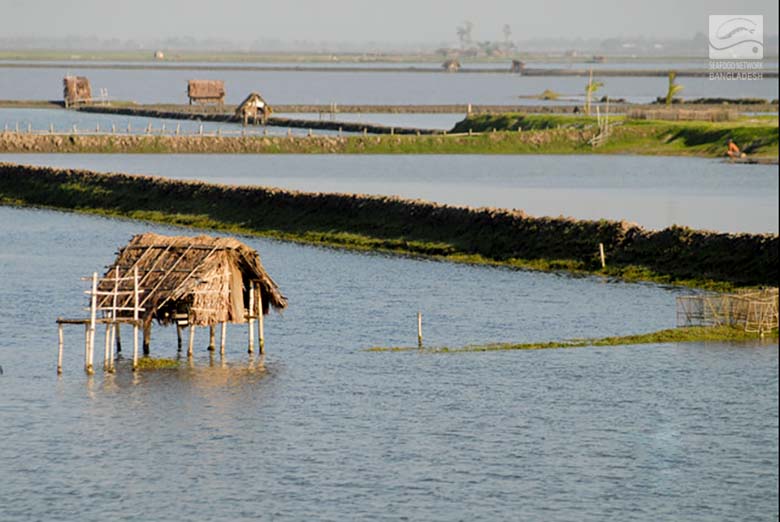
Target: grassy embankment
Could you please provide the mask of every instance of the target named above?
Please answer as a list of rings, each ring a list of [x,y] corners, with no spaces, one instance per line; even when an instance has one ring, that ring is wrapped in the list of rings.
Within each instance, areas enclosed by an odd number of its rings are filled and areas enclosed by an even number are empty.
[[[588,142],[596,133],[594,117],[558,115],[501,114],[473,116],[458,123],[450,135],[418,136],[413,135],[280,137],[246,136],[231,137],[217,136],[188,136],[184,137],[140,135],[77,135],[63,136],[59,135],[0,133],[0,152],[124,153],[327,153],[350,154],[606,154],[681,155],[707,157],[723,157],[728,137],[733,138],[753,160],[776,161],[778,153],[778,124],[775,116],[750,117],[726,122],[690,122],[626,120],[614,128],[608,141],[595,149]]]
[[[596,118],[586,116],[554,115],[502,114],[498,115],[477,115],[465,119],[454,126],[453,132],[469,132],[516,131],[559,132],[569,130],[563,143],[551,138],[543,147],[545,153],[591,152],[604,154],[627,153],[655,155],[689,155],[711,157],[723,156],[728,139],[732,138],[750,156],[760,158],[778,158],[778,117],[774,115],[743,117],[733,121],[717,122],[632,120],[621,116],[611,118],[618,125],[613,128],[611,138],[603,145],[593,149],[586,140],[593,135]],[[580,139],[572,138],[571,131],[578,131]]]
[[[418,256],[448,261],[585,274],[590,273],[631,280],[644,280],[725,290],[736,286],[777,285],[778,235],[722,234],[674,227],[661,231],[648,231],[631,224],[606,220],[586,221],[563,218],[533,218],[519,211],[499,209],[473,209],[390,197],[307,193],[260,187],[234,187],[139,176],[96,173],[0,164],[0,203],[47,207],[242,234],[248,234],[360,251],[375,251]],[[598,244],[604,243],[607,254],[607,269],[600,268]]]
[[[456,353],[547,349],[612,346],[698,342],[740,342],[759,339],[770,341],[779,339],[777,329],[761,337],[756,333],[749,333],[740,328],[729,326],[717,327],[689,327],[669,329],[645,334],[601,338],[597,339],[582,339],[563,341],[517,344],[511,343],[500,343],[480,345],[472,345],[455,348],[444,347],[434,348],[406,347],[373,347],[366,350],[372,352],[390,352],[423,351],[427,353]]]

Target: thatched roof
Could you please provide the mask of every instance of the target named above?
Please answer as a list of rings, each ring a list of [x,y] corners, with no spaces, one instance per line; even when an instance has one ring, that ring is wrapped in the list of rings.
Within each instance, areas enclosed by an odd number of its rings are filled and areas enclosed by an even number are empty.
[[[444,62],[443,61],[442,67],[447,71],[456,71],[460,69],[461,65],[458,59],[449,59]]]
[[[173,314],[187,313],[192,323],[198,325],[214,325],[223,321],[244,322],[249,300],[249,288],[253,283],[260,290],[264,315],[269,313],[270,307],[280,310],[286,307],[287,301],[263,267],[258,252],[237,240],[230,238],[167,236],[151,233],[135,235],[127,246],[121,249],[116,260],[108,269],[99,287],[100,291],[108,292],[112,291],[115,269],[119,268],[119,277],[129,279],[120,282],[120,290],[132,290],[134,268],[138,269],[139,285],[144,318],[152,317],[164,323],[173,321]],[[132,296],[122,296],[122,306],[132,306]],[[107,306],[112,296],[104,296],[100,306]],[[125,317],[133,313],[125,311],[119,314]]]
[[[210,99],[223,98],[225,95],[225,90],[224,81],[220,80],[188,80],[188,97],[195,99],[203,98],[206,99]]]
[[[254,115],[258,109],[267,109],[270,113],[270,107],[264,98],[258,92],[252,92],[239,104],[236,110],[236,114],[240,116],[247,112]]]

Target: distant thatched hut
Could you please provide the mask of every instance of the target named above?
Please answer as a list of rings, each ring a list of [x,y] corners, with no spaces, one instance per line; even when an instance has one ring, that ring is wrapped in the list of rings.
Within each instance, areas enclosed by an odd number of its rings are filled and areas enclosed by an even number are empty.
[[[512,60],[512,63],[510,68],[510,72],[517,73],[521,73],[524,71],[525,67],[525,62],[518,60]]]
[[[442,68],[447,72],[458,72],[461,66],[460,62],[456,59],[448,59],[442,64]]]
[[[140,307],[144,309],[141,315],[144,325],[144,352],[148,354],[150,326],[153,320],[166,324],[205,326],[213,327],[218,324],[250,322],[250,330],[253,319],[261,319],[260,314],[267,315],[272,307],[280,311],[286,307],[287,301],[263,267],[258,252],[235,239],[205,236],[191,237],[173,237],[147,233],[137,235],[120,251],[98,286],[98,291],[107,293],[98,303],[98,308],[111,308],[109,300],[113,299],[115,273],[121,278],[119,292],[131,289],[133,283],[130,279],[137,272],[141,294]],[[118,317],[132,312],[119,310]]]
[[[256,124],[260,116],[263,122],[271,115],[272,109],[260,94],[256,92],[251,92],[238,107],[236,110],[236,117],[241,118],[245,127],[250,119],[251,117]]]
[[[89,80],[85,77],[81,76],[66,76],[63,80],[63,95],[66,108],[71,106],[90,102],[92,98]]]
[[[225,92],[224,80],[188,80],[188,95],[190,104],[197,103],[207,104],[208,103],[215,103],[220,105],[224,104]]]

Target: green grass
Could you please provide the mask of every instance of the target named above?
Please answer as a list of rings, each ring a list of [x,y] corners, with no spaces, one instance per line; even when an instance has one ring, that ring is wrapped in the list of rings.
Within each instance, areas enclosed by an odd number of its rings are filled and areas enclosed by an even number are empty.
[[[472,345],[456,348],[445,347],[420,349],[419,347],[373,347],[366,350],[372,352],[389,352],[422,351],[429,353],[455,353],[501,351],[553,349],[586,347],[615,346],[700,342],[737,342],[753,340],[762,338],[757,334],[745,332],[743,329],[729,326],[720,326],[716,327],[691,327],[668,329],[645,334],[601,338],[597,339],[581,339],[534,343],[499,343],[480,345]],[[775,330],[762,337],[766,339],[777,339],[779,333]]]
[[[146,356],[138,359],[138,363],[137,370],[142,371],[160,370],[175,369],[179,367],[180,361],[175,359],[165,358],[154,358]]]

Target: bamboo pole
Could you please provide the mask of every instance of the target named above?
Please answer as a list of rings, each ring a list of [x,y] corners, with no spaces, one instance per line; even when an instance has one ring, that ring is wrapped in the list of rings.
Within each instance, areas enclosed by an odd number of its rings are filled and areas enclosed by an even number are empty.
[[[134,267],[133,274],[133,298],[134,302],[133,307],[133,317],[134,321],[133,326],[133,371],[137,370],[138,366],[138,318],[139,314],[138,305],[139,298],[138,285],[138,271],[137,267]]]
[[[253,353],[254,349],[254,321],[253,317],[254,313],[254,283],[250,283],[249,292],[249,299],[248,316],[247,320],[248,324],[248,353]]]
[[[418,311],[417,316],[417,325],[418,347],[422,348],[423,344],[422,327],[422,315],[420,311]]]
[[[121,340],[121,333],[120,326],[121,326],[119,322],[118,321],[115,325],[116,341],[116,351],[117,353],[121,353],[122,349]]]
[[[142,349],[145,356],[150,354],[151,330],[152,326],[151,317],[148,321],[144,320],[143,329],[143,344]]]
[[[177,352],[181,352],[182,350],[182,326],[178,324],[178,321],[176,326],[177,334]]]
[[[227,322],[225,321],[221,323],[221,331],[220,350],[220,354],[224,357],[225,351],[226,340]]]
[[[209,341],[208,350],[212,352],[215,350],[215,326],[210,324],[209,329]]]
[[[258,305],[258,335],[259,353],[264,355],[265,351],[264,346],[265,346],[264,339],[264,322],[263,309],[262,292],[259,288],[257,293]]]
[[[94,373],[93,365],[96,323],[97,299],[97,280],[98,276],[97,272],[93,272],[92,281],[92,289],[90,311],[90,322],[89,345],[88,350],[89,354],[86,371],[89,375]]]
[[[605,252],[603,243],[599,243],[599,247],[600,257],[602,269],[606,269],[605,256]]]
[[[62,367],[64,344],[64,337],[63,326],[60,322],[58,325],[58,352],[57,373],[58,375],[62,374]]]
[[[89,323],[85,323],[85,358],[84,362],[85,370],[85,372],[87,368],[89,363]]]
[[[116,341],[116,333],[118,326],[115,318],[113,323],[109,323],[111,336],[109,347],[108,369],[109,373],[114,371],[114,352],[113,347]]]
[[[193,354],[194,342],[195,329],[195,325],[191,323],[190,322],[189,329],[189,336],[187,356],[192,358]]]
[[[111,347],[110,340],[111,342],[111,326],[110,322],[106,322],[105,336],[104,349],[104,355],[103,370],[106,371],[109,369],[109,359],[110,355],[109,354]]]

